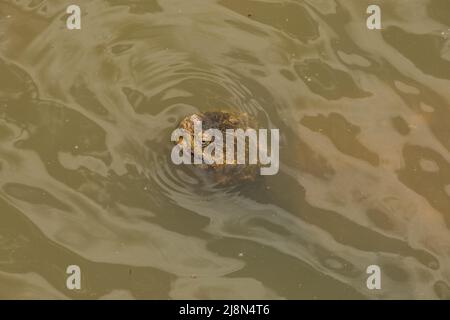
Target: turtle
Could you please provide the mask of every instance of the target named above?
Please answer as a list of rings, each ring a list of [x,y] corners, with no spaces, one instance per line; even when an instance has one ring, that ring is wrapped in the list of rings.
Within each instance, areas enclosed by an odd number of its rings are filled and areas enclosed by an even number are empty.
[[[211,129],[219,129],[225,138],[226,134],[226,130],[230,129],[234,130],[241,129],[245,131],[248,129],[257,129],[257,123],[255,119],[246,112],[228,111],[216,111],[200,112],[188,115],[181,120],[178,125],[178,129],[183,129],[190,134],[192,147],[192,157],[194,157],[194,123],[201,120],[202,126],[202,157],[207,156],[204,151],[207,146],[214,140],[207,136],[206,130]],[[194,171],[220,187],[240,184],[255,181],[258,175],[260,164],[238,164],[236,160],[237,158],[237,148],[234,148],[234,161],[230,163],[225,162],[208,164],[204,163],[200,164],[194,164]],[[181,137],[176,143],[180,144],[185,143]],[[248,155],[248,143],[246,143],[245,148],[246,155]],[[222,155],[225,160],[225,149]],[[214,158],[219,155],[213,155]]]

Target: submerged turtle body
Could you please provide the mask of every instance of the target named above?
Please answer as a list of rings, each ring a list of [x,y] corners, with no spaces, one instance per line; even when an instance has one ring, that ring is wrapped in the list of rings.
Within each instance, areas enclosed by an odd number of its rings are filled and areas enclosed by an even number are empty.
[[[179,128],[186,130],[191,136],[192,156],[194,156],[194,147],[193,143],[195,135],[194,130],[194,125],[197,121],[201,121],[202,125],[202,137],[200,137],[202,144],[202,156],[206,156],[204,150],[211,142],[209,137],[205,136],[205,131],[209,129],[217,129],[221,131],[225,140],[227,129],[240,129],[244,130],[251,129],[256,129],[256,121],[246,113],[242,113],[225,111],[217,111],[213,112],[208,112],[192,114],[183,119],[179,124]],[[206,178],[220,186],[227,186],[255,180],[259,169],[259,164],[237,164],[237,148],[234,148],[234,163],[225,163],[200,164],[194,165],[195,169],[206,176]],[[248,155],[248,144],[246,143],[245,147],[246,151],[246,155]],[[222,155],[225,160],[225,147]],[[178,143],[185,143],[182,138]]]

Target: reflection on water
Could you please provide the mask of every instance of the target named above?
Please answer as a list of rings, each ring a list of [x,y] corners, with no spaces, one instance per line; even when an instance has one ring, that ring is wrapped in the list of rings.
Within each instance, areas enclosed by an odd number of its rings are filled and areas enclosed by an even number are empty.
[[[114,0],[78,1],[83,10],[82,31],[67,31],[65,10],[71,0],[1,0],[0,11],[0,298],[407,298],[450,298],[450,4],[447,0],[377,1],[383,8],[383,31],[369,31],[365,26],[367,1],[351,0],[258,1],[254,0]],[[248,111],[266,128],[281,128],[280,173],[246,185],[219,191],[208,188],[170,161],[170,134],[180,119],[191,113],[218,109]],[[69,291],[65,286],[67,265],[78,264],[83,272],[81,291]],[[379,264],[383,274],[381,291],[369,291],[366,287],[366,266]]]

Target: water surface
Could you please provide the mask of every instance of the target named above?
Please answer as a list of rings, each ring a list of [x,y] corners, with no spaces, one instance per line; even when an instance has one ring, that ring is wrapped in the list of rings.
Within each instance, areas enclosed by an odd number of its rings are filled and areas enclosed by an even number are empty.
[[[201,298],[304,299],[449,299],[450,289],[450,2],[446,0],[403,0],[387,1],[343,0],[265,1],[247,0],[76,0],[82,9],[82,30],[66,30],[66,7],[75,1],[57,0],[0,0],[0,298],[123,298],[197,299]],[[219,110],[247,111],[264,127],[281,129],[280,174],[259,179],[254,183],[219,190],[207,187],[170,161],[170,134],[182,118],[193,112]],[[382,7],[382,31],[366,29],[367,5],[376,3]],[[369,291],[366,286],[366,267],[375,264],[382,268],[382,290]],[[80,265],[82,272],[82,290],[66,289],[67,265]]]

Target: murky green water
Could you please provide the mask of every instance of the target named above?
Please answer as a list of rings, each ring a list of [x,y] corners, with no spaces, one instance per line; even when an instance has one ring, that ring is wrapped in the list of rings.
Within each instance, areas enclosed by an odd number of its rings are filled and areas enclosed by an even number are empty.
[[[243,0],[25,0],[0,0],[0,298],[222,298],[329,299],[370,298],[436,299],[450,296],[450,0],[395,0],[391,1],[341,0],[269,1]],[[248,184],[222,190],[206,189],[170,161],[170,134],[179,120],[190,113],[220,109],[246,111],[258,119],[262,127],[281,129],[280,173]],[[82,29],[69,31],[65,25],[67,5],[77,3],[82,9]],[[382,7],[382,31],[366,29],[367,5],[376,3]],[[366,267],[375,264],[382,269],[382,290],[366,289]],[[79,265],[82,271],[82,290],[66,289],[67,265]]]

